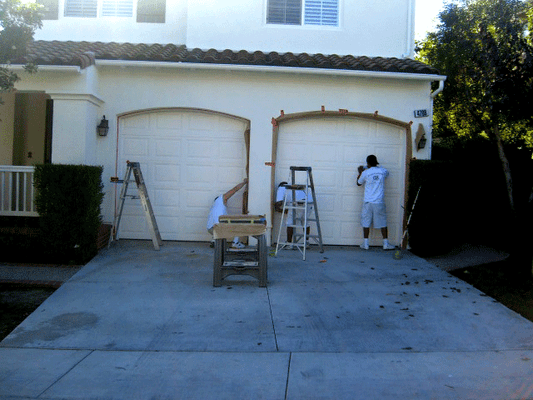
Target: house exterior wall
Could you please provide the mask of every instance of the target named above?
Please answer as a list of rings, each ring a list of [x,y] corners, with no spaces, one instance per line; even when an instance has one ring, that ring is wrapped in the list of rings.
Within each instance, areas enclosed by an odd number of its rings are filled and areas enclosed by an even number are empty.
[[[414,41],[414,0],[339,0],[339,23],[337,27],[314,26],[307,25],[295,26],[266,23],[267,0],[227,0],[223,1],[209,0],[196,1],[190,0],[167,0],[165,23],[136,23],[135,10],[132,17],[121,18],[113,17],[81,18],[64,16],[65,0],[58,0],[59,15],[57,20],[45,20],[43,26],[35,35],[35,40],[57,40],[177,44],[185,44],[188,48],[246,50],[250,51],[340,54],[392,57],[412,57]]]
[[[44,142],[46,103],[47,96],[43,93],[19,93],[16,95],[15,112],[15,135],[13,164],[18,165],[30,166],[44,162]]]
[[[134,11],[132,17],[104,17],[90,18],[64,17],[65,0],[58,0],[58,20],[44,20],[42,29],[37,31],[34,36],[35,40],[61,40],[144,43],[168,43],[185,44],[187,24],[187,0],[167,0],[166,8],[165,23],[136,23],[136,1],[134,1]]]
[[[222,112],[250,120],[250,152],[249,211],[253,214],[267,214],[270,221],[271,195],[271,167],[264,164],[272,159],[272,130],[271,119],[280,115],[280,109],[288,113],[320,110],[323,104],[327,110],[347,109],[355,112],[372,113],[378,110],[380,115],[407,122],[413,120],[413,111],[417,109],[431,109],[430,82],[426,80],[379,79],[366,77],[299,74],[227,70],[211,70],[176,68],[165,68],[92,66],[93,86],[98,95],[64,94],[70,91],[77,93],[80,87],[86,87],[87,74],[67,75],[62,86],[62,94],[54,94],[58,88],[52,72],[42,72],[18,82],[19,89],[45,90],[54,100],[53,162],[62,162],[104,165],[103,179],[106,194],[103,206],[104,221],[109,222],[113,220],[115,190],[109,178],[116,175],[117,116],[137,110],[177,107],[197,108]],[[96,127],[103,114],[111,121],[108,137],[97,137]],[[415,121],[424,125],[426,132],[430,133],[429,116]],[[429,158],[429,148],[414,154],[418,158]]]
[[[187,23],[187,47],[194,48],[237,49],[301,53],[347,54],[356,55],[394,57],[412,56],[414,40],[414,0],[339,0],[339,27],[311,26],[296,26],[272,24],[266,24],[266,14],[267,0],[228,0],[223,2],[215,0],[189,1]]]
[[[13,165],[14,128],[15,104],[15,92],[9,93],[2,93],[1,98],[4,104],[0,105],[0,165]]]

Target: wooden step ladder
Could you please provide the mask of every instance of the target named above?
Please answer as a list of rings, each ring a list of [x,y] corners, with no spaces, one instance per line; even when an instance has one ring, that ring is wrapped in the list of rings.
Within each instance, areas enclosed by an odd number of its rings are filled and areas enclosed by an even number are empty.
[[[139,162],[133,162],[127,161],[127,167],[124,179],[120,180],[116,177],[111,177],[111,182],[116,183],[123,183],[119,199],[119,207],[114,220],[112,233],[110,236],[109,246],[113,240],[117,240],[120,221],[122,216],[124,205],[126,198],[136,199],[140,199],[146,218],[151,237],[155,250],[159,250],[162,243],[162,241],[153,210],[151,204],[141,170]],[[138,190],[138,195],[127,195],[128,187],[130,182],[135,182]],[[131,175],[133,171],[134,180],[131,180]]]
[[[278,235],[275,255],[280,250],[291,246],[296,247],[302,254],[304,261],[306,258],[306,251],[309,243],[309,239],[313,239],[319,247],[321,253],[324,252],[315,189],[312,174],[312,168],[309,166],[291,166],[291,185],[284,185],[286,190],[284,196],[282,214]],[[284,226],[293,228],[293,232],[292,242],[281,242],[281,235]],[[316,224],[316,228],[317,234],[307,235],[306,233],[308,222],[312,222]],[[304,184],[296,184],[296,172],[304,172],[306,175]],[[292,224],[285,224],[289,212],[292,216]],[[299,200],[296,195],[300,191],[304,192],[303,198]],[[309,206],[312,206],[313,211],[309,216]],[[309,198],[309,193],[311,196],[311,201]],[[302,233],[299,233],[300,228]]]

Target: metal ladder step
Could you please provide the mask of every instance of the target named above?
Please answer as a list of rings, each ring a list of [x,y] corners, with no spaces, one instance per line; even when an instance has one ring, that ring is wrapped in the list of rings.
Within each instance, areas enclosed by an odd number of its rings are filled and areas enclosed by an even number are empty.
[[[123,180],[113,177],[111,178],[111,182],[116,183],[122,183],[122,187],[119,199],[119,207],[114,219],[113,230],[110,236],[108,247],[110,246],[111,242],[117,238],[121,219],[126,198],[136,199],[140,199],[148,225],[153,244],[155,249],[158,250],[162,244],[162,241],[155,217],[141,170],[139,162],[133,162],[127,161],[127,166],[125,176]],[[138,191],[138,195],[128,195],[127,192],[129,184],[135,182]],[[134,179],[130,179],[133,172]]]
[[[290,166],[291,176],[291,185],[282,185],[285,189],[283,200],[283,206],[276,247],[275,255],[277,255],[278,251],[292,244],[302,252],[304,261],[306,258],[306,249],[310,238],[314,239],[320,247],[320,253],[324,251],[323,247],[322,236],[319,219],[318,210],[314,185],[312,174],[312,168],[309,166]],[[302,229],[302,234],[293,233],[293,243],[281,242],[281,234],[284,225],[294,229]],[[307,226],[309,222],[315,223],[318,234],[306,235]],[[305,172],[306,178],[305,184],[296,184],[296,172]],[[303,210],[303,218],[296,220],[301,224],[295,223],[295,211],[300,211]],[[292,224],[284,224],[288,217],[288,213],[292,213],[293,220]],[[314,217],[308,218],[309,206],[312,206],[314,213]],[[299,191],[303,192],[303,196],[302,200],[298,201],[296,195]],[[302,238],[303,242],[299,242]]]

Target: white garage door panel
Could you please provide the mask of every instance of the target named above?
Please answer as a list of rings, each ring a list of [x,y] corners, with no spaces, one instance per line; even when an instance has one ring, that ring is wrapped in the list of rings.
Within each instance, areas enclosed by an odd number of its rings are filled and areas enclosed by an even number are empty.
[[[207,217],[214,198],[225,192],[245,178],[246,150],[244,139],[245,121],[210,113],[182,110],[163,110],[161,111],[122,117],[120,123],[118,172],[121,178],[124,174],[127,160],[140,162],[142,171],[163,240],[211,240],[206,230]],[[120,238],[149,239],[150,235],[139,200],[127,200],[120,227]],[[230,199],[229,212],[241,213],[242,192]]]
[[[348,119],[343,120],[327,118],[319,120],[314,119],[281,123],[278,134],[278,146],[276,162],[276,185],[290,176],[289,167],[293,165],[312,166],[324,244],[353,245],[362,242],[362,229],[360,225],[360,215],[363,198],[363,189],[356,186],[357,166],[366,164],[367,155],[376,154],[381,165],[389,170],[390,175],[386,182],[386,203],[388,211],[389,236],[392,243],[398,244],[400,239],[403,213],[403,190],[405,171],[405,130],[395,126],[366,120]],[[379,230],[371,230],[372,245],[381,244],[381,235]],[[276,241],[279,227],[279,218],[275,218],[273,234]]]

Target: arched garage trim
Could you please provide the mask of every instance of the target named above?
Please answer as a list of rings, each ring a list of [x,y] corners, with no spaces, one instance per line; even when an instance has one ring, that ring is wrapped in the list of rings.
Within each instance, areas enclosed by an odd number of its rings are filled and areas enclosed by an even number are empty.
[[[273,206],[276,200],[275,169],[277,155],[278,145],[279,126],[286,122],[293,121],[331,118],[364,120],[396,126],[405,130],[405,147],[406,153],[405,162],[403,220],[403,228],[405,229],[407,221],[405,210],[407,205],[407,198],[409,179],[409,167],[412,156],[413,149],[412,134],[412,121],[408,123],[380,115],[376,112],[372,114],[368,113],[349,112],[346,110],[341,110],[337,111],[315,111],[287,114],[283,114],[276,118],[272,118],[273,131],[272,136],[272,149],[271,192],[271,226],[274,226],[274,210]],[[406,244],[402,243],[403,247]]]
[[[120,129],[121,125],[121,119],[147,114],[166,112],[185,112],[220,116],[225,118],[239,121],[244,124],[245,128],[242,134],[242,138],[244,142],[246,151],[246,167],[246,177],[249,178],[249,166],[250,144],[250,120],[234,115],[213,110],[197,108],[183,107],[164,107],[160,108],[153,108],[130,111],[123,113],[117,115],[116,124],[117,128],[115,174],[116,177],[118,173],[119,153],[119,146],[121,135]],[[242,209],[243,213],[248,213],[248,189],[243,194],[243,200]],[[115,199],[117,197],[115,192]]]

